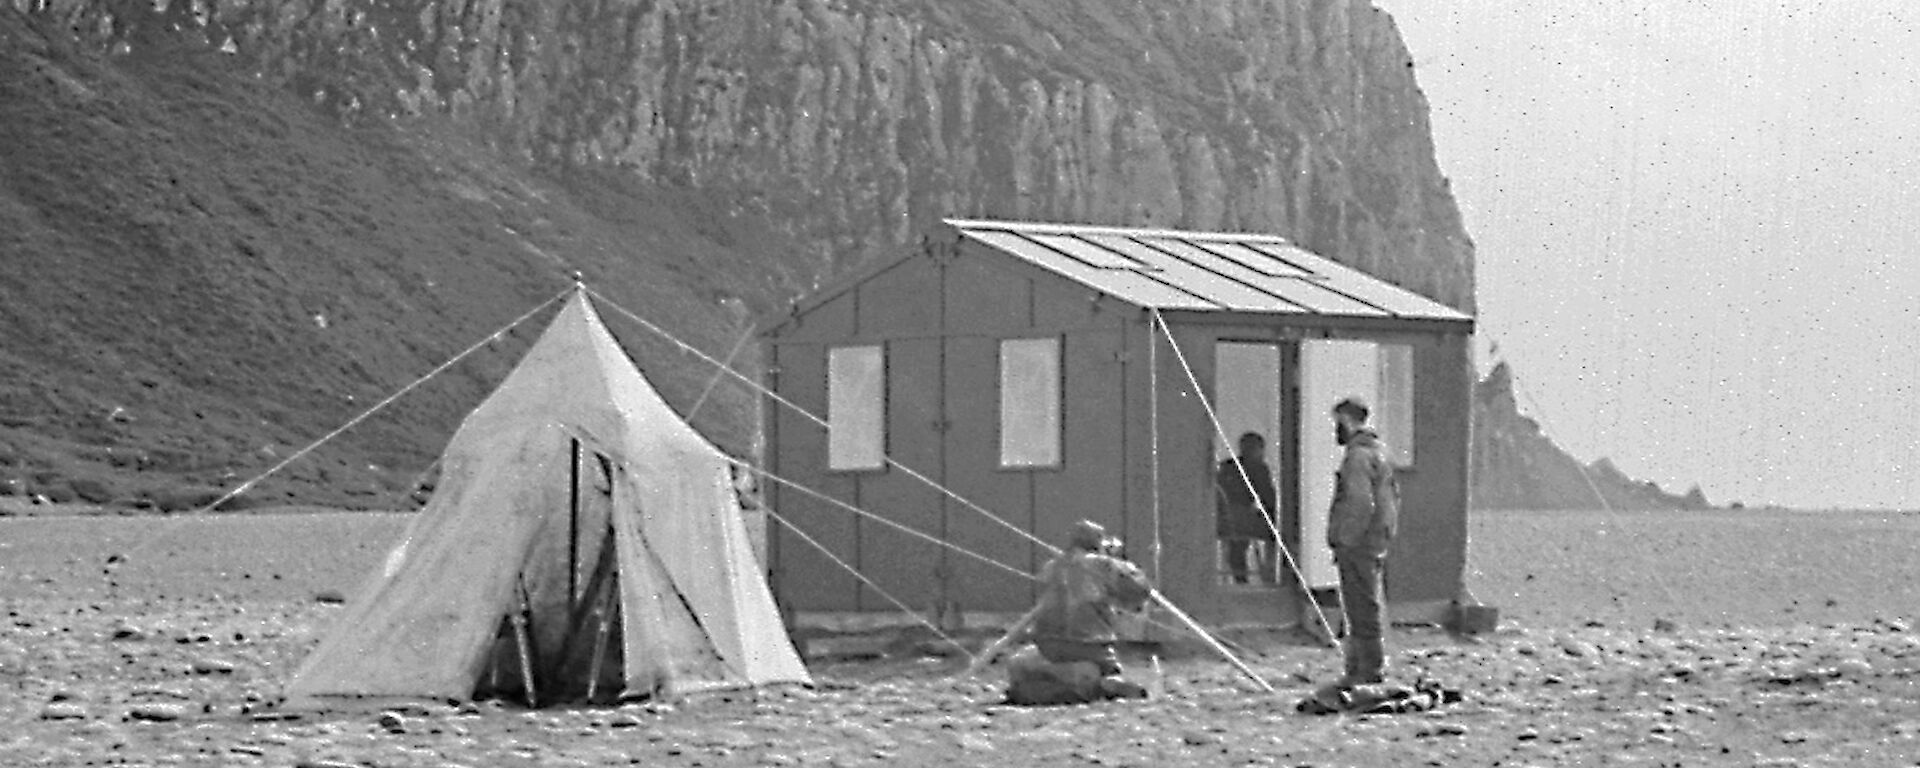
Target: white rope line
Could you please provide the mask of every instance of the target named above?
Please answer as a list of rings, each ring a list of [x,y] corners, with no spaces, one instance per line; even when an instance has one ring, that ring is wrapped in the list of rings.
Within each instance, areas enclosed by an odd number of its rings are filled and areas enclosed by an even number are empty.
[[[453,357],[389,395],[335,429],[290,455],[253,478],[236,487],[216,501],[197,510],[193,514],[205,512],[244,492],[259,482],[355,426],[408,393],[485,346],[497,340],[505,333],[533,316],[550,304],[568,295],[574,288],[570,287],[543,302],[503,327],[465,349]]]
[[[684,342],[665,329],[632,312],[590,287],[585,287],[586,291],[622,315],[661,336],[681,349],[717,367],[725,373],[741,381],[754,391],[765,396],[805,417],[822,428],[831,428],[826,420],[735,370],[708,354]],[[897,461],[889,455],[883,454],[882,459],[890,466],[913,478],[922,482],[1046,550],[1051,554],[1058,554],[1060,549],[962,496],[918,471]]]
[[[855,506],[746,462],[735,460],[735,464],[755,474],[796,490],[803,494],[880,523],[936,545],[944,547],[1032,581],[1039,581],[1038,577],[1016,567],[884,517],[876,513]]]
[[[629,310],[590,287],[583,285],[583,290],[624,316],[666,339],[681,349],[715,366],[744,383],[751,389],[800,414],[823,428],[830,428],[828,422],[700,350],[688,344],[663,328]],[[883,458],[887,464],[920,481],[1034,543],[1053,555],[1059,555],[1060,548],[1011,523],[923,474],[884,454]],[[1219,641],[1194,621],[1187,627],[1217,647]],[[932,627],[921,615],[882,592],[875,586],[875,590],[920,621]],[[835,561],[871,586],[871,582],[848,565],[834,557]],[[781,523],[798,534],[800,530],[780,518]],[[810,543],[826,551],[819,543],[801,534]],[[1160,598],[1166,606],[1175,607],[1164,595]],[[1243,665],[1237,658],[1227,653],[1230,660]],[[769,507],[768,514],[778,517]]]
[[[845,570],[870,589],[931,630],[939,637],[967,656],[971,663],[977,656],[921,614],[887,592],[835,554],[828,548],[767,506],[763,511],[777,522],[817,549],[831,561]]]
[[[746,462],[733,459],[734,464],[746,470],[858,515],[871,518],[879,522],[934,544],[954,551],[1016,575],[1031,582],[1039,583],[1043,580],[1038,576],[951,542],[903,525],[872,512],[855,506]],[[1159,621],[1148,615],[1144,620],[1159,628],[1170,631],[1189,631],[1184,628]]]
[[[690,423],[719,383],[725,376],[727,371],[732,369],[732,363],[754,335],[755,328],[750,322],[742,335],[730,351],[720,367],[708,381],[699,395],[689,408],[684,420]]]
[[[582,285],[584,291],[615,311],[663,338],[682,350],[716,366],[724,374],[733,376],[754,391],[794,411],[823,428],[830,428],[828,422],[804,408],[735,370],[701,350],[688,344],[667,330],[628,309],[591,287]],[[1061,552],[1060,548],[1011,523],[923,474],[884,454],[883,458],[887,464],[920,481],[1021,536],[1055,556]],[[1190,628],[1204,638],[1215,639],[1196,623]],[[950,543],[934,539],[943,545],[965,553],[964,549]],[[1148,618],[1150,622],[1163,628],[1172,628]],[[1038,578],[1019,570],[1031,580]],[[902,606],[903,610],[912,611]]]
[[[1295,576],[1308,604],[1312,607],[1322,627],[1333,627],[1316,599],[1312,597],[1311,587],[1289,547],[1285,543],[1271,512],[1266,509],[1244,467],[1236,460],[1234,464],[1273,536],[1275,547],[1282,553],[1289,568]],[[1152,318],[1169,343],[1211,425],[1223,444],[1231,445],[1215,409],[1200,384],[1197,377],[1159,310],[1151,308]],[[1345,645],[1340,639],[1334,639],[1336,645]]]
[[[570,285],[567,289],[561,291],[408,384],[395,391],[338,427],[278,462],[259,474],[233,488],[212,502],[176,518],[175,525],[186,518],[203,514],[240,495],[265,479],[355,426],[408,393],[529,319],[550,305],[575,291],[578,285]],[[170,526],[145,539],[122,559],[130,559],[133,555],[158,540],[175,526]]]
[[[906,613],[930,628],[939,636],[972,659],[974,655],[958,642],[909,607],[903,602],[895,598],[850,565],[839,558],[819,542],[767,506],[761,506],[763,512],[810,544],[817,548],[831,560],[849,572],[857,579]],[[810,489],[805,488],[756,467],[748,463],[728,457],[733,465],[753,471],[760,475],[789,485],[808,493],[818,494]],[[619,462],[619,466],[631,473],[634,467],[623,458]],[[863,514],[872,515],[864,511],[842,504],[850,510]],[[572,430],[563,428],[568,434],[573,434],[575,439],[581,439],[580,435],[574,434]],[[1014,571],[1024,576],[1024,572]],[[981,556],[989,562],[995,562]]]
[[[1574,462],[1586,484],[1601,504],[1610,522],[1614,523],[1616,528],[1622,530],[1626,529],[1619,516],[1593,479],[1584,462],[1574,457]],[[1518,389],[1534,410],[1536,418],[1542,423],[1544,429],[1549,423],[1543,410],[1533,396],[1530,387],[1524,387],[1518,376],[1513,374],[1511,366],[1509,366],[1509,374]],[[1679,598],[1670,585],[1656,572],[1653,580],[1662,590],[1670,601],[1678,602]],[[1570,566],[1571,556],[1564,556]]]

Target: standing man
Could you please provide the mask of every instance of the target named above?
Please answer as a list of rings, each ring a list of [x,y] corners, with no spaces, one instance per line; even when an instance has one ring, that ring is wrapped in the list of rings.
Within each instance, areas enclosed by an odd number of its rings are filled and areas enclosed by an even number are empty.
[[[1383,630],[1385,625],[1384,560],[1397,527],[1399,503],[1397,481],[1377,433],[1366,425],[1371,411],[1362,399],[1350,396],[1333,407],[1337,442],[1344,447],[1344,457],[1339,468],[1327,526],[1328,540],[1338,569],[1340,594],[1348,629],[1345,651],[1345,673],[1338,683],[1343,687],[1383,682],[1385,657]]]
[[[1224,546],[1224,555],[1233,584],[1247,584],[1250,567],[1248,556],[1256,541],[1266,542],[1256,563],[1261,581],[1271,581],[1274,577],[1272,559],[1274,550],[1275,488],[1264,455],[1264,439],[1259,433],[1248,431],[1238,438],[1238,456],[1219,462],[1215,479],[1217,507],[1216,528],[1218,537]]]

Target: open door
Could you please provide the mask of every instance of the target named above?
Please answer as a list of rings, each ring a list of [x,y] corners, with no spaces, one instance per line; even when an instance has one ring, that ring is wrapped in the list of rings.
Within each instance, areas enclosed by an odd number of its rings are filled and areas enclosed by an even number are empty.
[[[1299,558],[1308,585],[1313,588],[1334,587],[1339,580],[1327,539],[1327,518],[1343,450],[1336,440],[1331,412],[1334,405],[1348,396],[1359,396],[1371,403],[1379,401],[1379,350],[1374,342],[1339,340],[1306,340],[1301,343],[1300,384],[1300,495],[1301,501]]]

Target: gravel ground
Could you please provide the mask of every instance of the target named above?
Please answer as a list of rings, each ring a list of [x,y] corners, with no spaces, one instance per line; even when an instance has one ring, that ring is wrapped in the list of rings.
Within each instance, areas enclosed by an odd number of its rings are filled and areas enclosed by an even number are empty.
[[[339,607],[313,599],[327,589],[347,593],[403,526],[404,517],[373,514],[280,514],[177,519],[76,516],[0,519],[0,756],[0,763],[27,765],[595,765],[762,766],[803,765],[1515,765],[1920,766],[1920,557],[1920,516],[1893,514],[1488,512],[1474,518],[1472,584],[1480,599],[1503,609],[1501,631],[1469,640],[1422,628],[1399,628],[1390,640],[1396,677],[1429,676],[1465,690],[1463,703],[1416,715],[1314,717],[1293,713],[1293,703],[1339,666],[1333,652],[1279,637],[1239,637],[1252,664],[1280,693],[1257,693],[1222,662],[1179,653],[1165,663],[1165,696],[1145,702],[1042,709],[1001,707],[996,679],[955,679],[958,659],[914,658],[813,664],[820,686],[651,705],[531,711],[492,703],[258,722],[241,714],[273,694]]]

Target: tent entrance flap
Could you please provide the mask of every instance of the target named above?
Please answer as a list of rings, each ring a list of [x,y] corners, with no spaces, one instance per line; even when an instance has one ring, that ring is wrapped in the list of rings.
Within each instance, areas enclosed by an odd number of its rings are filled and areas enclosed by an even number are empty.
[[[567,514],[563,522],[557,519],[539,537],[564,536],[564,543],[551,543],[551,549],[566,552],[563,569],[543,569],[537,555],[529,559],[515,579],[518,605],[504,617],[490,653],[490,668],[475,687],[474,696],[527,702],[531,706],[564,703],[611,703],[621,694],[619,643],[609,643],[607,636],[619,622],[618,569],[611,459],[598,451],[584,450],[579,439],[569,439]],[[537,554],[543,547],[537,544],[531,551]]]

